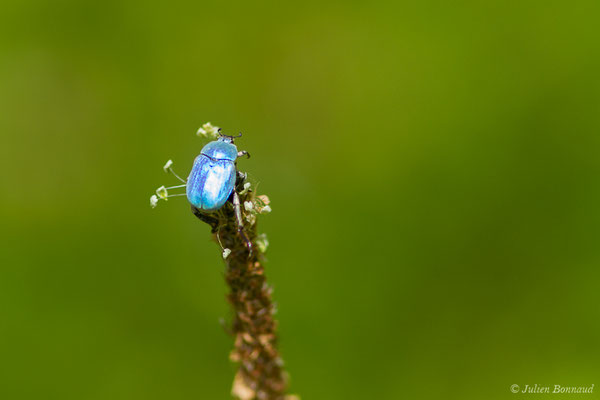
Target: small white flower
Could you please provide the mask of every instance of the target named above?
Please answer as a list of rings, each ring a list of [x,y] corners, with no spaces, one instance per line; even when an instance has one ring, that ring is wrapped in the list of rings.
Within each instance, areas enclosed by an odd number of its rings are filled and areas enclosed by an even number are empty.
[[[213,126],[210,122],[206,122],[201,128],[199,128],[196,134],[200,137],[208,138],[212,139],[216,139],[218,136],[219,131],[219,127],[215,126]]]
[[[256,215],[252,213],[250,213],[246,215],[246,219],[250,225],[254,225],[256,221]]]
[[[157,205],[158,201],[158,197],[156,195],[152,195],[150,199],[150,204],[152,208],[155,208]]]
[[[251,201],[248,201],[244,202],[244,207],[246,211],[253,211],[254,207],[253,203]]]
[[[262,234],[258,235],[256,239],[256,244],[258,248],[261,253],[265,253],[269,245],[269,242],[265,233]]]
[[[156,191],[156,193],[160,199],[162,199],[167,200],[168,194],[168,192],[165,186],[160,186]]]
[[[270,206],[268,205],[267,205],[263,207],[260,212],[264,214],[266,213],[270,213],[272,210]]]
[[[241,196],[247,194],[249,192],[251,185],[251,183],[250,182],[246,182],[245,184],[244,182],[243,190],[238,194]]]
[[[163,169],[165,172],[169,172],[168,171],[171,167],[173,165],[173,161],[172,160],[168,160],[164,166],[163,165]]]
[[[223,248],[223,252],[222,255],[223,259],[225,259],[231,254],[231,250],[229,248],[225,248],[224,250]]]

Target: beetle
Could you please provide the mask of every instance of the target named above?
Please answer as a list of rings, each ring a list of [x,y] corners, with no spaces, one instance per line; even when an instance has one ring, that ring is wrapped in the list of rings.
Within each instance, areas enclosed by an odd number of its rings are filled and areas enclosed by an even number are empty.
[[[186,183],[186,193],[188,200],[192,206],[192,210],[197,217],[212,226],[214,231],[218,223],[218,219],[210,215],[223,207],[231,196],[239,231],[246,243],[247,247],[251,252],[251,243],[246,236],[243,229],[239,196],[235,190],[236,180],[245,180],[245,175],[236,169],[236,159],[243,156],[251,157],[247,151],[239,151],[234,143],[234,138],[241,137],[241,133],[235,137],[222,134],[219,128],[219,138],[205,145],[194,161],[193,166]]]
[[[187,181],[186,192],[187,197],[190,203],[197,208],[206,212],[214,212],[221,208],[232,194],[235,185],[237,174],[235,162],[237,158],[249,154],[244,151],[238,152],[237,148],[234,143],[234,137],[220,134],[221,136],[216,140],[209,143],[203,147],[200,153],[194,161],[193,166]]]
[[[194,161],[192,169],[186,181],[176,174],[172,167],[173,161],[169,159],[163,168],[165,172],[172,174],[184,184],[168,187],[162,186],[156,190],[156,194],[150,197],[150,205],[154,208],[160,200],[166,200],[171,197],[180,196],[186,196],[191,205],[192,211],[197,218],[210,225],[213,233],[218,232],[221,223],[219,212],[229,200],[232,204],[238,232],[245,242],[249,252],[249,257],[252,253],[252,245],[244,231],[241,209],[241,203],[236,188],[246,180],[246,174],[236,170],[236,159],[243,156],[251,157],[247,151],[238,151],[233,140],[242,136],[241,132],[238,136],[223,135],[219,127],[217,139],[205,145]],[[176,194],[169,194],[168,190],[174,189],[186,187],[186,193]]]

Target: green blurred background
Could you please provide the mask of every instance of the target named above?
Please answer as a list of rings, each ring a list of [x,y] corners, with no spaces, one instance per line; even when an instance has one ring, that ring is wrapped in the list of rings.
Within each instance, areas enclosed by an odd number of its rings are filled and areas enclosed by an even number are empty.
[[[218,322],[229,317],[221,256],[205,225],[194,218],[184,197],[150,210],[149,197],[159,185],[176,183],[160,169],[169,157],[184,176],[203,144],[194,132],[206,120],[245,136],[236,143],[253,156],[239,163],[271,198],[273,213],[260,219],[260,229],[270,237],[267,271],[279,309],[281,347],[291,378],[291,390],[307,399],[496,399],[545,397],[510,393],[510,385],[600,386],[600,249],[600,157],[600,5],[597,1],[477,2],[192,2],[7,0],[0,9],[0,122],[2,157],[0,287],[0,399],[228,399],[234,368],[227,359],[232,342]],[[574,398],[599,398],[597,393]]]

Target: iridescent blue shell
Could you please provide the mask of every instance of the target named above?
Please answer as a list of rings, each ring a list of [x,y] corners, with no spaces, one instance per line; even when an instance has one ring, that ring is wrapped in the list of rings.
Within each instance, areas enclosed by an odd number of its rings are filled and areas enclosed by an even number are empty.
[[[236,172],[235,161],[238,154],[237,148],[228,137],[223,137],[215,141],[209,143],[202,149],[200,154],[194,161],[193,167],[188,178],[186,192],[189,202],[196,207],[204,211],[215,211],[221,208],[225,203],[233,191],[236,179]]]

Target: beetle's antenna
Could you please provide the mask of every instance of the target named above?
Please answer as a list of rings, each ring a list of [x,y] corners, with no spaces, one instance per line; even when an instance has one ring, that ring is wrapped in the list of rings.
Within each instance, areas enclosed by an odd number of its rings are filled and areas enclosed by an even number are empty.
[[[237,136],[226,135],[222,133],[221,132],[221,128],[218,129],[218,134],[219,136],[228,138],[232,140],[236,138],[238,138],[242,136],[242,135],[241,131]]]

